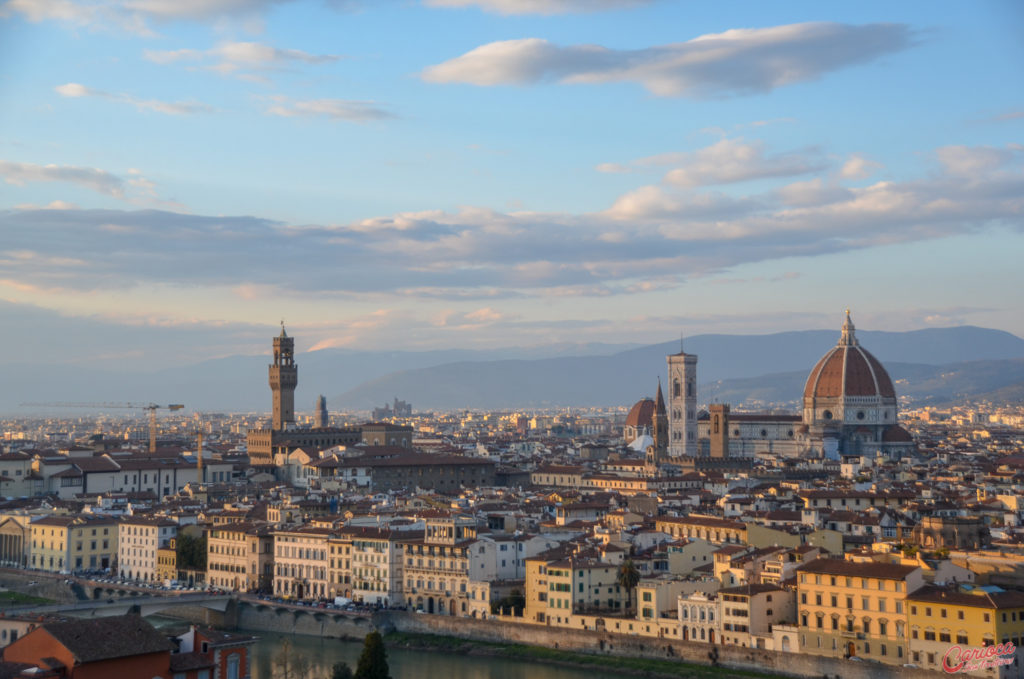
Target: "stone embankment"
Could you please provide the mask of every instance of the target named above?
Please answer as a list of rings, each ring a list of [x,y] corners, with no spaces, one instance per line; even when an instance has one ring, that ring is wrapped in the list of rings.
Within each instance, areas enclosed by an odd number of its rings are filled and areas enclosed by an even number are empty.
[[[818,679],[934,679],[938,674],[923,669],[794,653],[785,653],[740,647],[612,633],[570,629],[502,620],[481,620],[389,610],[366,614],[239,600],[229,607],[224,616],[225,625],[239,629],[360,640],[371,630],[451,637],[480,642],[534,646],[582,654],[679,661],[707,665],[711,662],[709,653],[717,649],[717,665],[732,669]],[[171,615],[186,617],[183,610]]]

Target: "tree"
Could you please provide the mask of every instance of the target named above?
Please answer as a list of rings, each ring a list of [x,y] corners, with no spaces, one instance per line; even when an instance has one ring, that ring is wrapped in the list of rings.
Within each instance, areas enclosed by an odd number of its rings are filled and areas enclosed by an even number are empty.
[[[339,661],[333,665],[332,670],[331,679],[353,679],[353,673],[350,667],[344,661]]]
[[[192,569],[205,571],[207,560],[207,541],[205,533],[198,537],[184,533],[177,535],[176,548],[177,568],[181,570]]]
[[[382,637],[379,632],[373,631],[366,636],[363,649],[358,661],[354,679],[390,679],[385,650]]]
[[[640,577],[640,573],[631,559],[627,559],[620,567],[617,574],[617,582],[619,586],[626,590],[627,596],[627,609],[632,608],[632,593],[639,583]]]

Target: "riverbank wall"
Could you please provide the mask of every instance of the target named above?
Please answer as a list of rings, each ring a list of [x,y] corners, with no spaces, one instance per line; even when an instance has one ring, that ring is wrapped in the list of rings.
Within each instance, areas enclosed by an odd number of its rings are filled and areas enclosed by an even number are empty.
[[[480,641],[537,646],[588,654],[678,661],[706,665],[711,664],[709,656],[713,649],[717,650],[717,664],[726,668],[817,679],[825,677],[841,679],[935,679],[940,673],[920,669],[796,653],[786,653],[733,646],[570,629],[534,624],[388,612],[386,621],[380,623],[403,633],[449,636]]]
[[[924,669],[795,653],[790,653],[616,633],[566,629],[522,622],[472,619],[387,610],[368,614],[353,614],[328,610],[285,608],[233,601],[223,615],[223,625],[229,628],[356,640],[362,640],[369,631],[378,630],[385,634],[394,631],[409,634],[450,637],[479,642],[536,646],[583,654],[677,661],[703,665],[711,664],[710,652],[717,651],[717,665],[727,668],[812,679],[933,679],[942,674]],[[199,622],[209,614],[182,608],[170,615]]]

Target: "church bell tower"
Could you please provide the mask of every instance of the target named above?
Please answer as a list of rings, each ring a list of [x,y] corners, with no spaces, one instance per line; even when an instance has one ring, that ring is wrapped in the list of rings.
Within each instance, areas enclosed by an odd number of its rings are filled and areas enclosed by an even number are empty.
[[[294,407],[294,392],[297,385],[297,367],[294,361],[294,339],[287,335],[282,321],[280,336],[273,338],[273,362],[269,367],[269,384],[273,393],[272,416],[272,429],[277,430],[284,430],[286,425],[295,422]]]
[[[667,356],[669,384],[668,421],[669,438],[668,449],[670,457],[688,456],[695,457],[697,453],[697,404],[696,389],[697,355],[684,353],[681,348],[679,353]]]

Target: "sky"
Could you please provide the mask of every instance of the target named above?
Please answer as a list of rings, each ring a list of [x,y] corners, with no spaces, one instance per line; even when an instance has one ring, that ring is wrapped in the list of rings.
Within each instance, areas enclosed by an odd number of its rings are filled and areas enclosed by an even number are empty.
[[[546,345],[567,342],[654,343],[701,333],[762,333],[839,327],[847,307],[859,327],[891,331],[970,324],[1024,334],[1024,63],[1024,6],[1016,2],[706,2],[646,0],[0,0],[0,362],[163,368],[236,354],[264,353],[283,319],[302,353],[330,348],[408,350]]]

